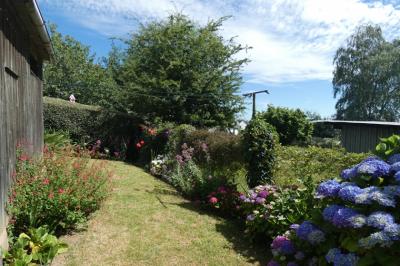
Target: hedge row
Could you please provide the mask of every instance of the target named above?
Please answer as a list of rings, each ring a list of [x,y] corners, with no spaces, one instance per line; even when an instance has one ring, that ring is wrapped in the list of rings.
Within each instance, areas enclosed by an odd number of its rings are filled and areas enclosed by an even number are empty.
[[[94,143],[98,140],[102,142],[102,147],[107,147],[112,152],[120,152],[129,149],[129,143],[133,142],[136,137],[140,134],[140,130],[139,125],[143,122],[139,119],[122,113],[115,112],[98,107],[74,103],[59,99],[44,97],[44,125],[46,130],[55,131],[61,131],[68,132],[72,140],[77,143],[89,145]]]

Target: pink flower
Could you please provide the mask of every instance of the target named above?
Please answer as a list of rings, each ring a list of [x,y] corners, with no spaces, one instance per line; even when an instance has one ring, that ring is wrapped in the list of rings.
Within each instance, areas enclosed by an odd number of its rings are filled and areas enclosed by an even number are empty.
[[[215,197],[211,197],[210,196],[209,203],[214,204],[216,204],[218,201],[219,200]]]
[[[145,143],[142,139],[140,142],[141,145],[144,145]]]
[[[62,188],[60,188],[58,191],[59,194],[62,194],[66,191]]]
[[[51,181],[47,178],[45,178],[42,183],[45,185],[48,185],[50,182]]]
[[[53,199],[54,198],[54,194],[55,193],[51,192],[48,197],[49,199]]]
[[[18,159],[21,161],[25,161],[29,160],[29,156],[28,155],[23,153],[23,154],[20,155]]]
[[[138,149],[141,148],[141,144],[139,143],[137,143],[136,146]]]

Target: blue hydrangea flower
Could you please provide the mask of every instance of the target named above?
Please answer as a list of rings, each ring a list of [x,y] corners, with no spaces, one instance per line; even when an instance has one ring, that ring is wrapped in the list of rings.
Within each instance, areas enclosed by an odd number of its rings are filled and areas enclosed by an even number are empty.
[[[380,229],[384,229],[386,226],[394,223],[394,219],[392,215],[391,214],[379,211],[378,211],[369,215],[367,219],[367,225],[373,227]]]
[[[387,161],[388,161],[389,164],[393,164],[399,162],[400,162],[400,154],[395,154],[391,156],[390,156]]]
[[[341,255],[341,250],[337,248],[333,248],[329,250],[325,257],[326,261],[329,263],[333,263],[336,256]]]
[[[369,159],[365,160],[357,166],[357,174],[369,175],[373,177],[377,177],[384,176],[388,175],[390,171],[390,165],[383,161],[378,159],[372,159],[368,160]]]
[[[296,231],[297,238],[307,241],[312,244],[318,244],[324,241],[325,241],[325,234],[313,224],[312,223],[308,221],[304,221],[299,227]]]
[[[397,163],[391,164],[390,168],[390,172],[395,173],[400,171],[400,162],[395,162]]]
[[[337,205],[331,205],[327,207],[323,210],[323,216],[324,220],[328,221],[332,221],[333,217],[339,209],[345,208],[343,206]]]
[[[400,225],[398,224],[388,224],[390,225],[386,225],[383,231],[393,240],[400,240]]]
[[[358,241],[358,244],[361,248],[370,249],[377,245],[381,246],[382,247],[388,247],[392,245],[392,240],[389,234],[385,232],[381,231],[377,232],[376,232],[367,237],[363,238]]]
[[[363,190],[359,187],[355,185],[348,185],[342,188],[341,188],[338,194],[339,197],[344,200],[355,203],[356,196],[357,196],[363,193]]]
[[[354,228],[358,228],[361,226],[360,221],[362,221],[363,216],[354,210],[350,208],[345,207],[338,210],[337,211],[334,215],[331,221],[333,225],[340,228],[349,227]]]
[[[334,261],[333,262],[334,266],[356,266],[358,262],[359,258],[356,254],[352,253],[347,253],[349,254],[340,254],[334,257]]]
[[[295,230],[297,230],[298,229],[300,225],[298,224],[292,224],[291,226],[290,224],[290,229]]]
[[[340,176],[345,180],[350,180],[355,177],[357,176],[357,168],[355,167],[347,169],[346,169],[342,171]]]
[[[329,181],[322,182],[317,188],[317,195],[323,197],[336,197],[340,189],[340,184],[335,180],[327,180]]]
[[[378,188],[372,190],[370,190],[368,194],[369,196],[367,197],[371,200],[375,201],[379,204],[386,207],[394,207],[396,206],[396,202],[392,194],[385,192],[385,191]]]
[[[325,233],[322,231],[318,229],[311,231],[307,238],[308,242],[313,245],[319,244],[325,241]]]
[[[391,185],[393,186],[387,186],[383,187],[383,189],[384,193],[388,194],[392,196],[400,196],[400,186],[396,185]],[[400,172],[399,175],[400,177]]]
[[[398,173],[397,171],[394,175],[394,178],[396,182],[396,183],[400,183],[400,170]]]

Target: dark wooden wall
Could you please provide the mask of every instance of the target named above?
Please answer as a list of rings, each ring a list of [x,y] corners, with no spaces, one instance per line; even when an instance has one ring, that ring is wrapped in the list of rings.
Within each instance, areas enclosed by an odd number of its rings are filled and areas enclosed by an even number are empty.
[[[374,151],[376,146],[378,143],[380,138],[388,137],[394,134],[400,134],[400,127],[388,126],[366,125],[342,125],[341,136],[342,144],[347,151],[352,152],[356,152],[358,153],[363,152]]]
[[[22,144],[27,153],[31,154],[42,151],[43,142],[42,88],[41,69],[42,62],[35,58],[35,54],[31,47],[30,40],[30,35],[19,21],[18,15],[15,9],[10,5],[11,0],[0,0],[0,110],[0,226],[1,230],[0,234],[3,232],[7,222],[7,217],[4,208],[7,200],[9,187],[13,180],[13,175],[15,167],[16,153],[17,144]],[[35,62],[35,68],[31,68],[31,62]]]

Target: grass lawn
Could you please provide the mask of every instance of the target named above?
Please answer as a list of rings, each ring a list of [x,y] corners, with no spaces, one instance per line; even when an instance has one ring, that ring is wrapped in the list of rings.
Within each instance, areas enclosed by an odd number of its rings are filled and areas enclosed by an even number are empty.
[[[251,247],[250,243],[243,238],[243,233],[235,222],[212,216],[201,211],[190,202],[184,199],[170,186],[146,173],[139,168],[120,162],[110,162],[109,166],[114,169],[115,175],[112,193],[100,210],[96,212],[89,222],[87,231],[61,238],[71,246],[68,252],[57,257],[52,265],[219,265],[265,265],[268,260],[268,241],[266,240],[265,248],[257,247]]]

